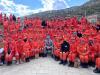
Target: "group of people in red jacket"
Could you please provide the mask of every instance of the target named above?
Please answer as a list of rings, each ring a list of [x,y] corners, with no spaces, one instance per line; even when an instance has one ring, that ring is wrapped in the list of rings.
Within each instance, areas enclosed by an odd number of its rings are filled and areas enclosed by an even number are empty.
[[[5,15],[0,14],[0,23],[3,24],[4,29],[3,33],[4,53],[4,57],[3,61],[8,65],[10,65],[12,62],[13,58],[15,58],[17,63],[26,62],[24,61],[29,62],[30,60],[31,59],[35,57],[35,55],[39,55],[42,56],[44,52],[45,43],[44,41],[47,36],[48,35],[49,35],[53,42],[52,55],[55,60],[60,60],[61,62],[59,63],[65,65],[68,61],[68,65],[72,67],[74,66],[75,60],[78,58],[80,60],[80,64],[81,66],[86,68],[89,66],[95,66],[95,68],[94,72],[96,73],[100,73],[100,27],[98,24],[98,28],[96,25],[89,23],[85,17],[83,17],[78,21],[77,17],[67,18],[60,19],[62,18],[49,19],[44,21],[43,21],[39,18],[30,18],[24,17],[24,18],[22,21],[20,17],[17,18],[13,15],[11,14],[8,18],[5,13]]]

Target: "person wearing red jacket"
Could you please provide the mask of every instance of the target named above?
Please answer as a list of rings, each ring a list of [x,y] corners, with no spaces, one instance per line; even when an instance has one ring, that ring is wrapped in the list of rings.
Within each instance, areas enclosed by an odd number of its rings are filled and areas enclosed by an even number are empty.
[[[3,23],[4,29],[4,33],[8,32],[9,21],[8,20],[4,20]]]
[[[34,39],[34,41],[36,41],[37,44],[38,52],[40,57],[43,57],[44,54],[44,52],[43,52],[44,50],[43,49],[44,48],[44,41],[43,41],[44,39],[43,38],[44,38],[44,34],[41,32],[40,35],[38,35],[38,38],[36,40]],[[35,42],[34,43],[35,43]]]
[[[96,56],[96,52],[97,52],[95,48],[95,41],[94,43],[93,39],[89,39],[89,51],[90,49],[89,58],[90,60],[89,65],[94,67],[95,65]]]
[[[10,33],[15,32],[16,28],[15,22],[13,21],[12,21],[10,26],[9,24],[9,31]]]
[[[17,19],[16,27],[15,25],[16,31],[19,31],[21,26],[21,22],[19,16]]]
[[[21,57],[23,57],[23,47],[24,41],[20,38],[19,37],[16,43],[16,48],[15,55],[17,62],[17,63],[21,63],[21,61],[25,60]]]
[[[15,56],[16,52],[16,47],[17,49],[16,42],[14,39],[11,39],[11,43],[8,45],[10,45],[11,53],[12,56]]]
[[[87,44],[85,39],[83,38],[79,40],[81,41],[80,42],[78,46],[77,47],[77,52],[78,52],[81,64],[81,65],[83,68],[87,68],[88,67],[89,59],[89,48]]]
[[[53,55],[55,60],[58,61],[59,60],[60,52],[60,44],[56,38],[55,37],[54,48]]]
[[[87,19],[84,17],[82,17],[80,21],[82,25],[83,25],[87,24]]]
[[[16,58],[16,64],[19,64],[19,53],[17,47],[17,41],[14,39],[12,42],[12,46],[13,46],[11,54],[12,54],[12,56]],[[20,47],[19,46],[19,48],[20,48]]]
[[[28,62],[30,61],[30,57],[29,59],[30,53],[30,48],[31,50],[29,42],[27,38],[24,39],[23,51],[25,55],[25,61]]]
[[[6,21],[8,19],[6,14],[4,14],[3,21]]]
[[[29,21],[27,17],[24,17],[24,26],[27,27],[28,25],[28,23]]]
[[[34,42],[34,47],[35,55],[39,55],[39,45],[36,39]]]
[[[10,21],[13,21],[13,15],[11,13],[9,17]]]
[[[5,55],[7,53],[8,49],[8,39],[4,39],[3,41],[4,45],[4,49]]]
[[[97,43],[95,43],[95,47],[97,51],[97,55],[96,62],[96,68],[92,71],[95,73],[100,73],[100,41],[98,39],[100,39],[100,38],[96,39],[94,39],[98,41],[94,41]]]
[[[34,45],[33,39],[31,38],[29,39],[30,49],[30,59],[33,59],[35,56]]]
[[[12,52],[13,48],[13,47],[11,43],[11,40],[8,40],[8,47],[7,45],[8,49],[7,47],[7,53],[5,55],[5,61],[8,66],[12,64],[13,53],[12,55],[13,51]]]
[[[38,43],[38,47],[36,48],[38,48],[38,52],[40,57],[44,55],[42,55],[43,51],[44,43],[42,39],[41,41],[41,36],[40,39],[36,42]]]
[[[5,56],[5,61],[8,66],[12,64],[12,57],[11,53],[7,53]]]
[[[96,57],[96,68],[92,71],[95,73],[100,73],[100,55],[97,59]]]
[[[69,66],[72,67],[74,66],[74,63],[77,56],[77,44],[74,37],[73,37],[70,42],[70,51],[68,56],[69,60]]]
[[[96,68],[92,71],[95,73],[100,73],[100,48],[99,44],[100,46],[100,42],[96,44],[97,48],[97,53],[96,64]]]

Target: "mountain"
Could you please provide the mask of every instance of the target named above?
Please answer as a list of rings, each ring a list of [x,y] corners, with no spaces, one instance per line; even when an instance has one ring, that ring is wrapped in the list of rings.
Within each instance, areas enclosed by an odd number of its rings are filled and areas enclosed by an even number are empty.
[[[43,12],[38,13],[27,16],[30,17],[39,17],[43,19],[51,19],[52,18],[61,16],[62,17],[69,17],[76,16],[81,17],[82,16],[94,14],[94,13],[99,12],[100,14],[100,0],[90,0],[84,4],[80,6],[76,6],[69,8],[59,10],[55,10]]]

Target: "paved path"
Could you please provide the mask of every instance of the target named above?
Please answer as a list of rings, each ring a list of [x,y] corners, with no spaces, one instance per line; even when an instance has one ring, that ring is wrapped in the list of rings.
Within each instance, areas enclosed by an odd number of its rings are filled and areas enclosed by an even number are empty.
[[[24,63],[19,65],[5,66],[7,65],[1,66],[0,67],[0,75],[100,75],[98,74],[93,73],[93,68],[83,69],[85,68],[73,68],[69,67],[66,65],[67,66],[59,65],[59,60],[58,62],[49,57],[47,58],[41,58],[35,59],[28,63]]]

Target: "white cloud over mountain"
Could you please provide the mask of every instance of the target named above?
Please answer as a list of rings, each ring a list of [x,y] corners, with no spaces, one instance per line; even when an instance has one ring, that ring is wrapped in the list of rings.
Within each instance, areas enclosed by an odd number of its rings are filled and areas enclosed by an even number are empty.
[[[34,9],[30,9],[30,6],[21,4],[22,3],[18,4],[17,4],[13,1],[15,0],[0,0],[0,12],[6,13],[8,15],[11,13],[17,15],[18,16],[22,16],[29,15],[29,14],[41,12],[51,10],[56,10],[66,8],[70,7],[69,6],[67,2],[67,1],[71,1],[69,0],[65,1],[67,0],[40,0],[42,5],[43,5],[43,7],[33,10]]]

